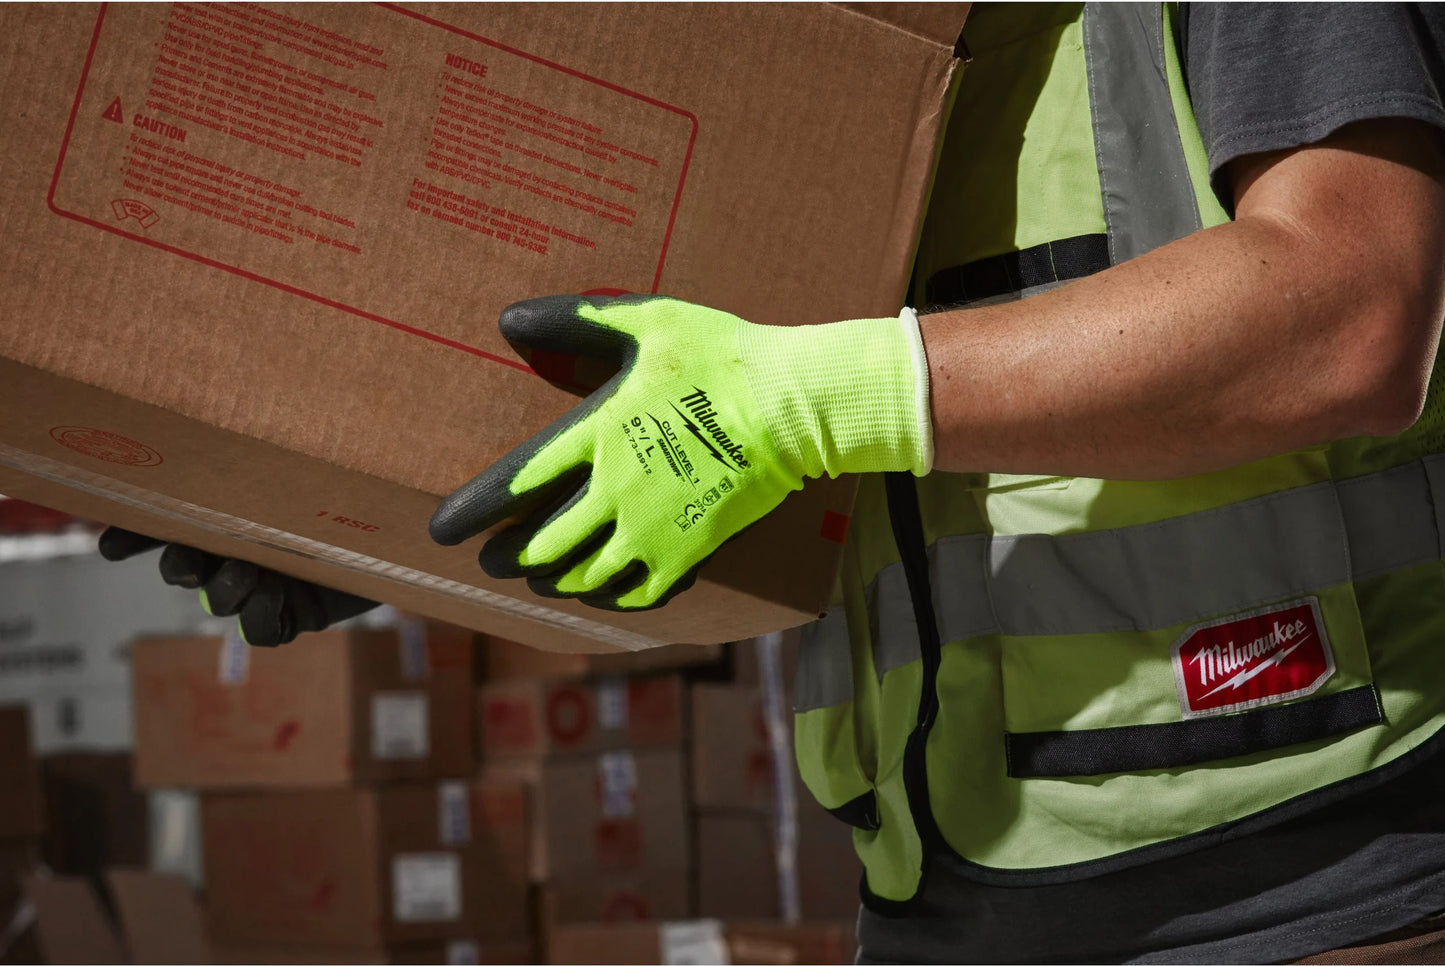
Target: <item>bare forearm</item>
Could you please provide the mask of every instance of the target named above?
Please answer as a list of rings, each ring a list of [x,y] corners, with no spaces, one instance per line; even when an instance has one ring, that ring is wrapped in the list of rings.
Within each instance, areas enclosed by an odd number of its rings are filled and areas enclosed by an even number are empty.
[[[1390,255],[1380,252],[1368,224],[1343,226],[1344,243],[1293,217],[1270,196],[1237,221],[1204,231],[1086,279],[1025,301],[925,316],[922,325],[930,367],[937,469],[1131,478],[1164,478],[1212,470],[1347,436],[1398,432],[1416,418],[1438,334],[1442,308],[1439,284],[1379,283]],[[1441,248],[1440,229],[1424,219],[1413,234],[1392,228],[1392,244]],[[1410,176],[1401,206],[1439,204],[1438,185]]]

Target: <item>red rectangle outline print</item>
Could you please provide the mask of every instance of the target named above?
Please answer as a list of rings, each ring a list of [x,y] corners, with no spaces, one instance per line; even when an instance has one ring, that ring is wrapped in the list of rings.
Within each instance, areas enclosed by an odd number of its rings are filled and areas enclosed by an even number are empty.
[[[269,285],[297,296],[523,371],[532,372],[531,368],[519,361],[495,355],[478,348],[296,287],[186,250],[135,234],[112,225],[58,207],[55,200],[57,186],[108,6],[103,2],[99,12],[47,197],[47,205],[56,214],[254,281]],[[698,131],[698,120],[691,112],[650,97],[390,3],[377,3],[380,7],[456,34],[685,117],[691,122],[691,131],[651,290],[657,293]]]

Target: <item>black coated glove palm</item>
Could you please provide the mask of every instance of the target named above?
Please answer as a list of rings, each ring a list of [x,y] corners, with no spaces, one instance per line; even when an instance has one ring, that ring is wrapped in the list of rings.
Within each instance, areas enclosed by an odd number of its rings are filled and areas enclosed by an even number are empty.
[[[159,562],[160,574],[167,584],[199,591],[202,606],[212,615],[221,617],[238,616],[241,636],[250,645],[272,647],[291,642],[301,633],[320,630],[378,606],[376,602],[338,591],[328,589],[240,560],[222,557],[186,545],[168,543],[111,526],[99,538],[99,551],[106,560],[120,561],[164,546]]]

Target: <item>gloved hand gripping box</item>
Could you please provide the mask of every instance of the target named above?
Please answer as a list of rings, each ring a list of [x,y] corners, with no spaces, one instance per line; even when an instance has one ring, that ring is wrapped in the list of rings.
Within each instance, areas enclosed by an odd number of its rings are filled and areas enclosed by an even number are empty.
[[[233,557],[536,646],[587,652],[733,640],[808,621],[827,605],[852,500],[850,480],[816,480],[711,558],[695,587],[659,610],[621,615],[530,595],[521,581],[490,580],[475,563],[479,540],[444,548],[428,539],[427,521],[443,496],[569,409],[598,375],[577,359],[518,354],[497,332],[499,310],[516,300],[555,293],[662,292],[764,323],[797,324],[893,315],[902,303],[947,105],[965,5],[205,5],[175,5],[17,5],[0,9],[0,80],[12,119],[0,153],[0,282],[7,308],[0,326],[0,491]]]

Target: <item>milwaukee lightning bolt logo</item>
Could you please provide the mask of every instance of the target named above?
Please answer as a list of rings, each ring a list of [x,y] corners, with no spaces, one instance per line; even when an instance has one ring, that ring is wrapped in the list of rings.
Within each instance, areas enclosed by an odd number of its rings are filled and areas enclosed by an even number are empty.
[[[678,408],[676,404],[672,406],[687,427],[709,452],[711,456],[729,470],[750,468],[750,464],[743,452],[741,444],[733,441],[719,422],[719,417],[705,391],[694,385],[694,392],[684,396],[679,400],[692,416]]]
[[[1219,714],[1293,700],[1316,692],[1335,672],[1335,663],[1316,598],[1311,597],[1190,627],[1172,647],[1174,676],[1185,718]]]

